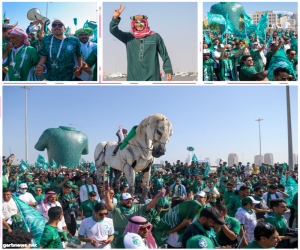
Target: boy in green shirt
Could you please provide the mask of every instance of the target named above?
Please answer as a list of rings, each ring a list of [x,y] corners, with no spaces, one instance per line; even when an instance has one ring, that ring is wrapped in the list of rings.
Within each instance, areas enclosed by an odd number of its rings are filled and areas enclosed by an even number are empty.
[[[91,191],[89,194],[89,199],[85,201],[83,201],[80,205],[79,209],[79,213],[83,220],[84,219],[90,217],[94,214],[93,213],[95,205],[99,203],[96,199],[96,193],[95,191]]]

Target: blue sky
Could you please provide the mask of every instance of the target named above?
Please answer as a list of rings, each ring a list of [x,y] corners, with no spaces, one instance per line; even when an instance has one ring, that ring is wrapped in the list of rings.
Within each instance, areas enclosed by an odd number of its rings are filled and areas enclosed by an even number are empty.
[[[119,5],[125,6],[125,10],[121,14],[121,21],[119,25],[119,29],[125,32],[129,32],[131,21],[129,17],[140,14],[148,16],[148,23],[151,30],[160,34],[165,44],[172,63],[173,71],[195,71],[197,67],[198,44],[197,43],[198,35],[197,20],[197,3],[183,2],[141,2],[143,3],[135,2],[104,2],[102,11],[103,15],[103,23],[102,27],[103,31],[103,71],[107,74],[118,72],[127,73],[127,63],[126,48],[124,44],[118,40],[114,42],[115,37],[109,32],[109,26],[115,9],[119,8]],[[115,68],[115,48],[116,50],[116,71]],[[160,65],[162,70],[162,64],[160,60]]]
[[[98,22],[99,18],[97,6],[96,2],[60,2],[48,2],[48,17],[51,22],[56,19],[60,19],[64,22],[66,26],[71,28],[72,33],[75,33],[76,28],[74,24],[73,18],[78,18],[77,29],[82,28],[87,19],[89,21],[94,21]],[[17,27],[25,29],[29,26],[30,22],[27,18],[27,14],[30,9],[35,8],[40,9],[41,15],[46,16],[46,2],[4,2],[2,5],[2,17],[6,10],[6,17],[9,17],[12,24],[19,23]]]
[[[117,140],[116,133],[119,124],[129,130],[135,125],[139,124],[142,119],[153,113],[160,113],[166,116],[173,125],[174,134],[170,137],[171,142],[167,144],[166,155],[156,160],[157,164],[162,160],[174,161],[179,159],[184,161],[188,154],[186,148],[192,145],[195,149],[195,153],[198,158],[211,158],[214,162],[217,157],[227,159],[229,153],[237,153],[240,161],[247,161],[254,162],[254,155],[259,154],[258,122],[253,121],[259,118],[265,119],[261,123],[262,145],[262,154],[273,153],[275,162],[286,162],[288,154],[286,104],[286,86],[183,86],[155,86],[104,86],[100,87],[86,86],[32,86],[28,93],[28,127],[29,149],[29,162],[34,164],[39,153],[46,157],[46,151],[42,152],[35,150],[34,146],[45,129],[63,126],[69,126],[70,123],[83,125],[83,132],[88,136],[90,153],[83,157],[89,161],[93,161],[94,149],[99,142],[104,141]],[[3,156],[9,155],[9,147],[19,160],[25,157],[25,90],[14,86],[3,86]],[[293,141],[294,153],[298,152],[298,90],[296,86],[290,86],[291,97]],[[78,131],[81,127],[75,127]]]
[[[240,2],[243,6],[247,14],[252,14],[256,12],[257,11],[287,11],[295,13],[298,9],[298,3],[296,2],[286,2],[282,1],[280,2]],[[203,5],[203,17],[207,17],[207,12],[210,12],[210,9],[212,5],[219,3],[220,2],[204,2]]]

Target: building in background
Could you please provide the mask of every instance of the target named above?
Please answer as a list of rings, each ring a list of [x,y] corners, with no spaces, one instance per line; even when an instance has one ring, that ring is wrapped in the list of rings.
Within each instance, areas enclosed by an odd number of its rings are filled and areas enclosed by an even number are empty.
[[[292,15],[290,20],[288,16],[285,16],[280,18],[279,19],[277,14],[273,14],[275,13],[272,11],[268,11],[268,20],[267,29],[270,28],[274,28],[277,26],[278,28],[282,28],[282,23],[284,22],[288,22],[292,25],[289,26],[289,29],[293,29],[296,27],[297,23],[297,19],[292,18],[295,14],[293,16]],[[256,23],[256,26],[259,22],[261,18],[267,11],[256,11],[256,12],[252,14],[252,19],[255,25]]]
[[[228,156],[228,166],[231,167],[235,164],[238,165],[238,158],[237,154],[233,153],[230,153]]]
[[[262,162],[263,163],[264,162],[264,158],[262,154],[261,158],[260,155],[255,155],[254,158],[254,163],[256,166],[260,166]]]
[[[274,160],[273,155],[272,153],[267,153],[264,155],[264,159],[263,163],[270,165],[273,165],[274,164]]]

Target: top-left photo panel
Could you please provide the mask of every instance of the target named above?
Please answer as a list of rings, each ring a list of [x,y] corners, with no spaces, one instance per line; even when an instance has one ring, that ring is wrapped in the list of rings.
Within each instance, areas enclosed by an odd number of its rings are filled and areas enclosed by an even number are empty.
[[[99,10],[96,2],[2,2],[2,81],[6,84],[22,82],[31,82],[44,84],[48,82],[55,83],[89,82],[98,81],[97,54],[97,44],[98,30]]]

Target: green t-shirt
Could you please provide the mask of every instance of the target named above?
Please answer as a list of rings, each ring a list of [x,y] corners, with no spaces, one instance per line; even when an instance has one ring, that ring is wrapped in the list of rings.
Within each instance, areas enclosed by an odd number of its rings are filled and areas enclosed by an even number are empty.
[[[157,206],[160,206],[164,208],[162,209],[167,209],[171,208],[171,206],[170,202],[172,197],[163,197],[165,198],[160,197],[159,201],[157,202]],[[160,214],[160,218],[161,218],[168,212],[161,212]]]
[[[251,243],[249,244],[244,248],[258,249],[263,249],[263,247],[261,247],[255,240]],[[271,247],[270,249],[275,249],[275,247]]]
[[[85,181],[80,180],[76,182],[76,184],[79,188],[84,185],[86,184]]]
[[[225,220],[225,224],[228,228],[229,229],[236,234],[239,235],[241,226],[239,221],[235,218],[228,216],[226,216]],[[220,246],[225,246],[230,245],[233,243],[225,234],[222,229],[221,227],[219,231],[217,234],[217,240]]]
[[[244,66],[241,66],[240,75],[240,80],[243,81],[247,81],[250,76],[256,73],[257,73],[257,72],[254,66],[250,67],[247,67],[246,65],[242,65]]]
[[[93,77],[92,81],[97,81],[98,79],[97,75],[98,71],[97,62],[97,54],[93,51],[95,50],[93,50],[85,61],[87,63],[93,66],[94,64]]]
[[[88,139],[86,135],[79,131],[76,131],[75,128],[61,126],[58,128],[52,128],[45,130],[39,139],[34,148],[39,151],[43,151],[47,148],[48,160],[51,163],[53,158],[59,167],[59,165],[68,167],[72,167],[77,166],[80,160],[82,154],[84,155],[88,154]],[[45,77],[45,79],[50,80]]]
[[[50,245],[53,241],[54,238],[54,244],[52,248],[55,249],[62,249],[63,247],[58,231],[58,229],[57,227],[53,227],[47,224],[46,225],[44,229],[43,234],[40,241],[40,246],[43,248],[49,248]],[[52,232],[53,230],[54,232],[54,233]],[[49,229],[50,228],[52,229]]]
[[[209,58],[207,61],[203,60],[203,81],[211,81],[215,80],[213,78],[213,71],[214,63],[213,59]]]
[[[39,56],[34,48],[30,46],[24,45],[23,46],[20,50],[16,52],[12,52],[12,49],[10,49],[6,62],[1,66],[4,67],[8,67],[8,72],[6,78],[10,81],[37,81],[38,79],[34,71],[34,67],[38,64],[39,60]],[[20,66],[23,58],[24,58],[24,60],[21,69]],[[15,63],[15,66],[11,65],[12,61]],[[26,49],[26,55],[25,53],[24,55],[25,51]],[[12,59],[12,55],[13,55],[13,59]]]
[[[164,179],[162,178],[156,178],[158,177],[154,178],[153,183],[154,184],[153,187],[155,190],[161,190],[163,188],[164,184]]]
[[[58,194],[60,192],[61,188],[60,186],[60,188],[56,187],[58,185],[62,183],[58,181],[54,181],[51,186],[52,191],[53,191]]]
[[[242,206],[242,197],[241,199],[240,195],[236,195],[238,196],[234,196],[231,200],[230,198],[230,201],[227,206],[227,207],[229,210],[229,216],[234,217],[235,217],[236,211],[237,213],[238,208]]]
[[[110,212],[112,216],[113,222],[114,223],[115,237],[114,241],[123,234],[125,229],[127,225],[129,220],[129,216],[126,215],[125,214],[121,209],[121,205],[114,205],[112,210]],[[133,212],[130,216],[132,217],[136,216],[140,216],[147,211],[147,205],[149,204],[134,204]]]
[[[232,196],[234,195],[234,191],[228,192],[228,190],[225,190],[223,196],[224,201],[224,205],[227,206],[228,205],[230,201]]]
[[[28,192],[31,193],[34,197],[36,194],[35,190],[36,186],[32,184],[32,185],[29,186],[28,184]],[[42,185],[41,190],[42,188],[42,193],[45,193],[45,189]],[[39,183],[38,186],[41,186]]]
[[[50,59],[50,46],[53,35],[49,35],[51,36],[46,36],[42,38],[41,45],[41,49],[37,52],[42,56],[47,56],[47,60],[45,63],[47,69],[47,73],[44,73],[45,78],[49,81],[72,81],[73,71],[75,64],[74,58],[77,54],[77,56],[82,56],[82,52],[80,42],[78,38],[72,36],[65,38],[58,59],[57,56],[62,40],[58,39],[54,37],[51,51],[52,57]],[[51,65],[54,61],[58,68],[52,68]]]
[[[94,202],[95,203],[93,203],[88,200],[85,201],[80,204],[79,210],[83,210],[83,215],[86,217],[90,217],[92,216],[95,205],[99,203],[96,199]]]
[[[260,54],[258,49],[252,49],[250,52],[251,57],[252,55],[253,61],[253,66],[256,70],[258,72],[262,72],[263,70],[264,65],[263,62],[261,55],[262,54]]]
[[[34,197],[36,201],[36,205],[40,204],[42,200],[46,199],[45,198],[45,194],[42,194],[39,196],[35,194],[35,195],[32,196]]]

